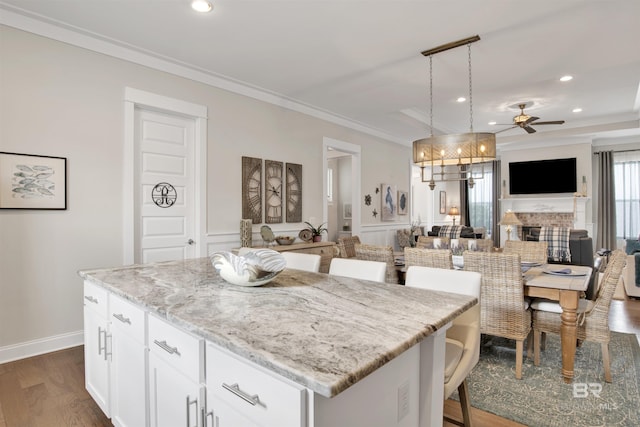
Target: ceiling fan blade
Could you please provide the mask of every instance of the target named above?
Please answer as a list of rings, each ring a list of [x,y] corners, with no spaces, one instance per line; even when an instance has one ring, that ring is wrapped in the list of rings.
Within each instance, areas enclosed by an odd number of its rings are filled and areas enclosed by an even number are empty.
[[[539,122],[535,123],[536,127],[538,125],[547,125],[552,124],[557,125],[566,123],[565,122],[564,120],[561,120],[557,121],[551,121]]]
[[[510,130],[519,126],[512,126],[508,128],[507,128],[494,132],[494,134],[496,134],[506,131]]]
[[[530,133],[535,133],[536,131],[536,130],[529,126],[524,126],[523,128],[527,133],[532,134]]]
[[[536,117],[532,116],[528,118],[524,123],[525,126],[536,120],[539,120],[539,117]]]

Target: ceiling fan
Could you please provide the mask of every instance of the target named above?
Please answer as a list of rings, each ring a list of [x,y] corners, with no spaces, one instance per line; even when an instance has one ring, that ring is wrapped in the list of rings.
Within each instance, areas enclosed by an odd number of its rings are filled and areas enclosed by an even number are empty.
[[[513,125],[509,128],[496,132],[497,133],[512,129],[516,127],[519,127],[523,129],[528,133],[534,133],[537,131],[529,125],[533,125],[532,124],[536,126],[541,125],[558,125],[566,123],[564,120],[550,121],[536,122],[540,117],[530,116],[524,113],[524,109],[528,104],[522,103],[523,104],[518,104],[518,108],[520,108],[520,114],[515,116],[513,119]]]

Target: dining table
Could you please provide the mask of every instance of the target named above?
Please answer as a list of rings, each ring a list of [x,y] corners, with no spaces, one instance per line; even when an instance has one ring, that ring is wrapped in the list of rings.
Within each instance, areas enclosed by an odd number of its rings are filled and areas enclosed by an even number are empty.
[[[554,264],[543,264],[528,268],[524,273],[525,296],[536,298],[544,298],[549,300],[558,301],[562,309],[561,322],[562,375],[565,383],[571,383],[574,375],[574,362],[577,338],[577,311],[580,294],[587,289],[592,273],[592,267],[582,266]]]

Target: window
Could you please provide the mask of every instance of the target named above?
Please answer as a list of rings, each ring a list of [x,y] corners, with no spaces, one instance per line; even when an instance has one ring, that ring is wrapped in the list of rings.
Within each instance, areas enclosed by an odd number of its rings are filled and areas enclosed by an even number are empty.
[[[640,232],[640,150],[614,152],[614,177],[616,208],[616,235],[618,239],[638,238]]]
[[[474,227],[485,227],[488,235],[492,235],[493,192],[492,184],[493,178],[492,166],[490,162],[484,165],[484,177],[475,181],[474,187],[469,189],[468,193],[469,197],[469,210],[470,220],[469,224]]]

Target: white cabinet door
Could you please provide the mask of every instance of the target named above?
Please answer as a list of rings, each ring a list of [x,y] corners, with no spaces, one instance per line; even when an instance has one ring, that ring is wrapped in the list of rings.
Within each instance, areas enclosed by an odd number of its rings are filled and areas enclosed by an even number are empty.
[[[146,427],[146,354],[144,344],[134,339],[120,323],[121,321],[112,317],[111,330],[112,341],[111,374],[111,398],[112,422],[117,427]]]
[[[205,422],[204,427],[260,427],[259,425],[254,423],[244,416],[237,410],[219,400],[214,403],[214,402],[208,397],[208,408],[216,407],[214,411],[209,412],[205,418]]]
[[[85,388],[108,418],[110,415],[109,374],[109,364],[107,350],[108,330],[107,326],[106,313],[107,301],[106,294],[91,293],[93,289],[85,287],[84,326]]]
[[[150,426],[155,427],[196,427],[201,425],[199,421],[200,415],[200,400],[201,386],[196,382],[189,379],[151,351],[149,357],[149,387],[150,409]]]

